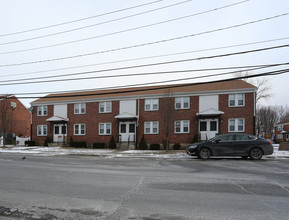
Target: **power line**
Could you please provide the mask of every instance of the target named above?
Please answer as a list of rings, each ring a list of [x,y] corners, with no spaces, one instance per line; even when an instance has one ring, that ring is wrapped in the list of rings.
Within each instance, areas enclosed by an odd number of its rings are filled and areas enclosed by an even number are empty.
[[[58,61],[68,59],[77,58],[81,57],[88,56],[105,53],[134,48],[151,45],[161,43],[177,40],[183,39],[187,38],[204,34],[212,33],[214,32],[226,30],[243,26],[256,23],[258,22],[265,21],[283,16],[285,16],[289,14],[289,13],[284,13],[286,14],[281,14],[276,16],[270,17],[240,24],[226,27],[212,30],[198,33],[196,34],[187,35],[173,38],[167,39],[151,42],[135,45],[119,48],[112,49],[108,50],[95,52],[91,53],[77,55],[65,57],[56,58],[44,60],[35,61],[23,63],[12,64],[0,65],[0,67],[17,66],[32,64],[47,62]]]
[[[12,33],[4,34],[0,35],[0,37],[9,36],[19,34],[36,31],[50,28],[64,25],[73,23],[82,21],[91,19],[108,15],[112,14],[129,10],[145,6],[152,4],[154,4],[162,1],[164,0],[156,0],[158,1],[154,1],[147,3],[138,5],[130,7],[117,10],[101,14],[84,18],[79,19],[66,22],[46,26],[32,29],[21,31],[16,32]]]
[[[256,44],[272,42],[289,39],[289,37],[282,37],[284,38],[280,38],[267,40],[252,42],[248,43],[238,44],[226,46],[212,48],[202,49],[190,51],[181,52],[168,54],[159,55],[151,56],[136,58],[120,60],[116,61],[112,61],[100,63],[92,64],[77,66],[61,68],[45,70],[29,72],[14,74],[0,75],[0,79],[2,77],[13,76],[22,75],[26,75],[38,73],[51,72],[55,71],[72,69],[93,66],[101,65],[118,63],[132,61],[148,59],[155,58],[170,56],[186,54],[200,52],[216,50],[244,46],[252,45]]]
[[[192,14],[163,21],[150,24],[136,27],[123,30],[109,33],[81,39],[50,45],[21,50],[13,51],[3,52],[0,54],[5,54],[23,52],[35,50],[42,49],[59,46],[75,43],[105,37],[109,36],[123,33],[141,29],[150,27],[180,20],[207,13],[222,9],[236,5],[247,1],[249,0],[244,1],[228,5],[218,8],[213,9],[206,11]],[[34,40],[43,37],[34,37],[32,38],[4,43],[0,44],[0,46],[10,44],[22,42],[30,40]],[[53,33],[51,36],[54,35]],[[186,2],[181,2],[184,3]],[[46,35],[49,36],[51,35]]]
[[[284,69],[282,70],[273,71],[262,73],[256,74],[248,76],[243,76],[224,79],[219,80],[215,80],[206,82],[192,83],[185,84],[169,85],[147,88],[137,88],[133,90],[112,91],[106,91],[99,93],[99,92],[87,94],[80,93],[82,94],[62,95],[56,94],[43,97],[36,96],[32,97],[28,97],[22,96],[24,97],[16,97],[19,99],[25,99],[46,98],[58,98],[79,97],[86,97],[100,95],[107,95],[118,94],[127,93],[138,92],[147,91],[158,90],[185,87],[197,85],[214,83],[219,82],[223,82],[242,79],[248,78],[252,78],[265,76],[276,75],[284,74],[289,72],[289,69]],[[102,91],[104,90],[100,90],[98,91]]]
[[[0,47],[1,45],[5,45],[19,43],[34,40],[48,37],[62,34],[80,30],[93,27],[96,26],[105,24],[117,21],[122,20],[133,17],[149,13],[164,9],[182,4],[183,4],[188,2],[192,0],[187,0],[185,1],[173,4],[155,9],[149,10],[144,12],[138,13],[131,15],[119,18],[106,21],[94,24],[81,27],[68,30],[54,33],[49,34],[35,37],[28,38],[20,40],[12,41],[4,43],[0,43]]]
[[[249,66],[227,67],[208,68],[202,69],[177,70],[171,71],[151,72],[147,73],[127,74],[110,75],[100,76],[96,76],[81,78],[76,78],[53,80],[38,81],[32,82],[30,80],[49,79],[53,78],[57,78],[69,76],[84,75],[92,73],[103,72],[105,72],[101,70],[88,72],[77,73],[67,74],[52,76],[47,76],[35,78],[26,78],[22,79],[8,80],[0,82],[0,85],[17,85],[21,84],[40,83],[48,83],[52,82],[71,81],[77,80],[98,79],[108,78],[127,77],[141,76],[150,75],[154,75],[167,74],[178,73],[195,72],[208,71],[225,70],[229,69],[258,68],[266,68],[280,66],[285,65],[289,65],[289,63],[278,63],[276,64],[268,64]],[[31,82],[23,82],[24,81],[29,81]],[[18,82],[18,81],[22,81],[22,82]],[[248,71],[250,70],[245,70]]]

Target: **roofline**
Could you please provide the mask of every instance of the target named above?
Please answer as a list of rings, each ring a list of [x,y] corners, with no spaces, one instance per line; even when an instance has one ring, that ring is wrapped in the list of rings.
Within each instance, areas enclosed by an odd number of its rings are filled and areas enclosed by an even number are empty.
[[[124,100],[140,98],[140,99],[156,97],[157,98],[167,97],[169,95],[166,93],[157,93],[153,94],[134,95],[126,96],[107,97],[95,98],[76,99],[70,100],[53,101],[41,102],[30,102],[31,106],[36,106],[48,104],[68,104],[79,103],[86,102],[84,103],[90,102],[107,101],[111,101]],[[220,95],[221,94],[228,94],[228,91],[230,94],[237,93],[247,93],[256,92],[258,88],[242,88],[244,89],[222,90],[198,91],[196,92],[184,92],[174,93],[170,94],[171,97],[175,97],[187,95],[192,96],[207,95],[216,94]],[[90,96],[96,96],[99,94],[93,94]]]

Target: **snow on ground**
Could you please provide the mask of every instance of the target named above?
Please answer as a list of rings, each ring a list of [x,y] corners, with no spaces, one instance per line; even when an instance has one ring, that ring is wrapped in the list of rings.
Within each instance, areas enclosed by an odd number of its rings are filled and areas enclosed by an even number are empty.
[[[71,155],[94,156],[101,156],[111,158],[127,157],[140,158],[170,158],[168,159],[192,158],[185,153],[185,151],[154,151],[148,150],[144,151],[138,150],[132,150],[122,151],[107,149],[79,149],[71,148],[51,147],[33,146],[29,147],[17,146],[9,146],[5,147],[0,147],[0,153],[11,153],[29,155],[49,156],[66,155]],[[274,144],[274,153],[268,156],[264,156],[264,158],[289,158],[289,151],[279,151],[279,144]]]

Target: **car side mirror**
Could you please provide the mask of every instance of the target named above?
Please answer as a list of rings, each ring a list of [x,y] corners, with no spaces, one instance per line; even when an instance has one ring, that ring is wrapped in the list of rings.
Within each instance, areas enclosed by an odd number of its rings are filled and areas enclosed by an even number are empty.
[[[211,142],[213,143],[216,144],[214,143],[219,143],[220,140],[218,139],[215,140]]]

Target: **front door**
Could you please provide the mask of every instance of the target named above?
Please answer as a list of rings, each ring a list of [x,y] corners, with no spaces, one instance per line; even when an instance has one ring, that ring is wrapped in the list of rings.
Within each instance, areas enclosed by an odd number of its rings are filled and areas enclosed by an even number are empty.
[[[289,142],[289,134],[286,134],[286,142]]]
[[[53,142],[58,143],[62,143],[66,142],[67,130],[67,125],[65,124],[55,124],[54,127],[54,131]]]
[[[122,142],[135,142],[135,122],[120,122],[119,126],[120,140]]]
[[[211,139],[211,138],[215,137],[218,132],[218,120],[216,119],[200,119],[199,124],[199,129],[202,141]]]

